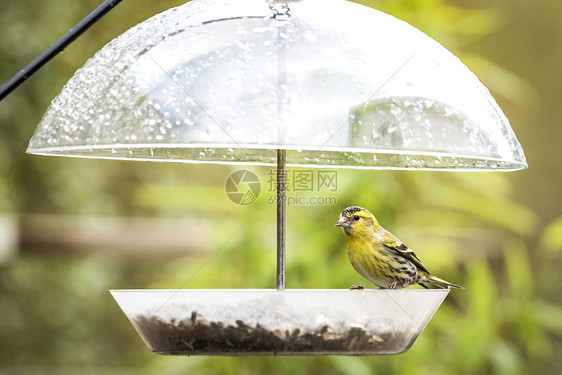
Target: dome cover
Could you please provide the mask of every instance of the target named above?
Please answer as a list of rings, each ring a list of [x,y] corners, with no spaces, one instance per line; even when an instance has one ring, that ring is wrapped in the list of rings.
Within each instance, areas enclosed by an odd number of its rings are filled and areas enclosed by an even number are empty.
[[[287,149],[287,165],[382,169],[393,168],[487,170],[521,169],[527,167],[524,154],[506,118],[488,91],[458,59],[435,41],[410,25],[379,11],[343,0],[306,0],[281,4],[264,0],[195,0],[155,16],[129,30],[105,46],[77,71],[48,109],[29,144],[28,153],[84,157],[186,162],[275,164],[277,148]]]

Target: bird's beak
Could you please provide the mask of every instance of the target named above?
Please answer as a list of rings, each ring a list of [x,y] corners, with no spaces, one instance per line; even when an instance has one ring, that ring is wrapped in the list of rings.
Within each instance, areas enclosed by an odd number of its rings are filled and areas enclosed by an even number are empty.
[[[345,217],[344,219],[343,217],[339,219],[334,225],[334,226],[343,227],[345,223]]]

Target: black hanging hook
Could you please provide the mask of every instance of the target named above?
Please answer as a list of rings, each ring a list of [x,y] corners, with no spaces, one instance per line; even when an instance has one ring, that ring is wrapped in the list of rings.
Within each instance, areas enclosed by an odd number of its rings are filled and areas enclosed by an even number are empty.
[[[42,53],[0,87],[0,101],[3,99],[56,55],[61,52],[84,32],[123,0],[106,0],[97,8],[82,20]]]

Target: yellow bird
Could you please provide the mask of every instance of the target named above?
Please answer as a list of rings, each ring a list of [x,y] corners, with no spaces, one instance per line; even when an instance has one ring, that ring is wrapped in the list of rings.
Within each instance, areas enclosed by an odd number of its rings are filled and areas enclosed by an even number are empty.
[[[339,220],[334,225],[341,227],[347,241],[347,251],[351,264],[357,272],[377,286],[384,289],[406,288],[411,285],[418,284],[427,289],[426,283],[430,283],[440,288],[464,288],[441,279],[431,274],[416,254],[391,233],[382,228],[372,213],[362,207],[352,206],[342,210]],[[364,289],[360,285],[351,289]]]

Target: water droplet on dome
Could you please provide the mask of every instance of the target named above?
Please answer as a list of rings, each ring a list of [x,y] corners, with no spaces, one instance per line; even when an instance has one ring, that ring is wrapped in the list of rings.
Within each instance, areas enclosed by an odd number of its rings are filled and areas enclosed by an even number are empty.
[[[273,2],[269,4],[271,11],[272,9],[273,17],[274,19],[284,21],[284,20],[288,20],[290,16],[290,11],[289,7],[287,3],[283,3]]]

